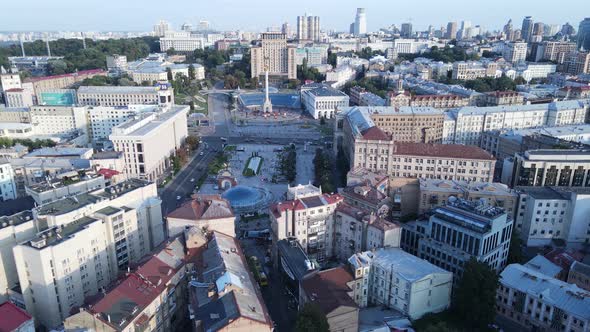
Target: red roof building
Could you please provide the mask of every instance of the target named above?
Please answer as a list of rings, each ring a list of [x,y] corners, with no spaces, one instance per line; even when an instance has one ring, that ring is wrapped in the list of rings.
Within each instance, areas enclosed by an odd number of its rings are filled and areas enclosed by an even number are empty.
[[[0,305],[0,332],[7,332],[16,331],[23,332],[27,331],[34,332],[35,330],[33,318],[27,312],[10,302],[5,302]]]

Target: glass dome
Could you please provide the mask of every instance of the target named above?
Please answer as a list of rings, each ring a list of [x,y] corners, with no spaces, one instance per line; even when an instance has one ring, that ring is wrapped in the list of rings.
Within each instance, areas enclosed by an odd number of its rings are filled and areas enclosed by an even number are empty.
[[[263,189],[239,185],[229,189],[222,194],[222,197],[228,200],[232,208],[238,212],[241,212],[251,210],[255,210],[264,207],[270,200],[270,196],[271,194]]]

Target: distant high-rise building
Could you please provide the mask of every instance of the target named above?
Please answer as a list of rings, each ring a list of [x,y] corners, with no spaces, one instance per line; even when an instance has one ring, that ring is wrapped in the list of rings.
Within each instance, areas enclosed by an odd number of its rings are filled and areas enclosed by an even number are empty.
[[[583,20],[580,23],[578,30],[578,48],[582,48],[587,51],[590,50],[590,17],[588,17]]]
[[[527,43],[523,42],[512,42],[506,44],[504,48],[503,55],[504,59],[509,62],[515,64],[519,63],[524,62],[527,54]]]
[[[449,39],[456,39],[457,35],[457,22],[448,22],[447,27],[446,34],[446,38]]]
[[[193,28],[192,24],[188,23],[184,23],[181,27],[182,32],[183,31],[185,31],[189,32],[193,30]]]
[[[533,29],[533,25],[534,25],[533,21],[532,16],[526,16],[523,20],[522,24],[521,33],[521,38],[525,41],[527,42],[531,40]]]
[[[531,36],[530,41],[533,42],[541,42],[544,34],[544,24],[541,22],[535,22],[533,25],[532,35]]]
[[[468,39],[472,37],[471,35],[472,25],[470,21],[462,21],[461,28],[459,32],[458,33],[457,39]]]
[[[167,31],[168,31],[172,30],[171,25],[166,21],[162,20],[157,23],[159,24],[154,25],[153,30],[153,32],[154,36],[161,37],[163,37]]]
[[[514,32],[513,28],[512,21],[510,18],[508,22],[503,28],[503,32],[506,40],[512,41],[514,37]]]
[[[353,22],[352,24],[351,22],[349,29],[349,33],[354,35],[355,31],[355,22]]]
[[[199,21],[197,30],[201,31],[208,30],[209,30],[210,26],[209,22],[205,20],[200,20],[202,21]]]
[[[297,38],[300,40],[310,40],[316,42],[320,40],[320,20],[319,16],[309,16],[308,17],[306,13],[304,16],[297,16]]]
[[[401,36],[404,38],[411,38],[413,33],[412,28],[412,24],[410,23],[403,23],[401,27]]]
[[[303,15],[305,16],[297,16],[297,39],[302,40],[307,40],[308,38],[307,15]]]
[[[546,24],[544,27],[544,34],[545,36],[549,36],[551,37],[556,35],[559,31],[559,25],[555,24]]]
[[[575,30],[573,26],[568,22],[563,25],[560,31],[563,36],[570,36],[575,34]]]
[[[355,17],[354,36],[358,36],[366,34],[367,30],[366,21],[366,12],[365,8],[357,8],[356,19]]]
[[[287,44],[287,38],[285,34],[273,32],[274,33],[263,33],[260,46],[251,47],[251,78],[258,77],[268,71],[270,75],[274,78],[282,76],[286,79],[296,79],[296,62],[295,47],[289,47]]]
[[[281,28],[281,32],[285,34],[287,37],[288,39],[291,35],[291,30],[290,26],[288,22],[284,22]]]

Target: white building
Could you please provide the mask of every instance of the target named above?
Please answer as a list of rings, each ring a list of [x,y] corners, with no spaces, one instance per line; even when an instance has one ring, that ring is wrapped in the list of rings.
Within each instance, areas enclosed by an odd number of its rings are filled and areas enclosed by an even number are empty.
[[[326,80],[333,88],[338,89],[342,88],[346,83],[355,79],[357,74],[357,72],[352,66],[348,65],[343,65],[327,72],[326,73]]]
[[[79,107],[87,113],[87,118],[89,122],[90,134],[90,138],[93,143],[101,141],[107,140],[112,131],[113,128],[128,121],[138,114],[145,112],[152,112],[157,110],[157,105],[131,105],[118,107],[106,106],[93,106]]]
[[[5,158],[0,158],[0,200],[4,201],[17,198],[17,194],[15,178],[13,169],[9,161]]]
[[[86,109],[80,107],[60,106],[33,106],[30,111],[31,117],[31,122],[34,126],[36,135],[58,136],[71,134],[77,132],[88,135],[88,121]]]
[[[48,181],[30,185],[25,187],[26,194],[32,197],[38,205],[46,204],[62,198],[71,196],[86,192],[98,190],[105,187],[105,178],[101,175],[89,174],[82,177],[77,174],[77,172],[66,172],[66,173],[55,178],[47,180]]]
[[[504,49],[502,55],[505,60],[511,63],[515,64],[520,63],[525,61],[527,53],[527,42],[510,42],[505,44]]]
[[[503,318],[518,326],[516,328],[521,330],[566,331],[584,332],[590,330],[590,293],[572,284],[547,276],[540,272],[519,264],[511,264],[500,273],[499,284],[496,293],[496,313]]]
[[[33,97],[33,93],[29,90],[20,88],[12,88],[14,89],[5,90],[4,95],[7,108],[8,107],[29,107],[34,105]]]
[[[0,91],[3,92],[13,89],[21,89],[22,85],[19,73],[5,72],[4,68],[1,68],[0,77]]]
[[[375,251],[360,252],[350,257],[348,261],[354,270],[357,287],[364,287],[363,292],[356,292],[355,301],[362,307],[369,305],[384,306],[399,311],[412,320],[418,319],[426,314],[444,311],[450,307],[453,273],[444,270],[426,261],[397,248],[382,248]]]
[[[419,53],[424,50],[429,49],[431,43],[427,40],[405,39],[395,39],[393,43],[393,49],[395,54],[414,54]]]
[[[302,102],[305,109],[314,119],[325,118],[333,118],[338,109],[349,106],[349,96],[343,92],[329,87],[319,87],[321,88],[311,89],[302,92]]]
[[[170,165],[170,158],[183,143],[188,134],[187,123],[188,106],[173,106],[168,110],[149,113],[144,113],[136,119],[131,120],[113,128],[109,138],[113,143],[115,151],[123,152],[126,166],[125,173],[131,177],[149,179],[153,181],[163,174]]]
[[[547,78],[549,74],[555,73],[557,69],[557,65],[550,63],[538,63],[528,63],[523,67],[518,69],[516,75],[522,77],[525,81],[529,82],[533,79],[543,79]]]
[[[194,35],[193,33],[186,31],[166,31],[163,37],[160,38],[160,49],[163,53],[173,48],[175,51],[186,52],[190,52],[194,51],[198,49],[203,49],[206,44],[206,40],[200,35]]]
[[[101,106],[108,106],[113,107],[133,105],[144,105],[148,104],[161,105],[170,105],[174,104],[174,94],[171,85],[167,83],[158,83],[155,87],[129,86],[81,86],[78,90],[78,101],[80,105]]]
[[[48,328],[55,328],[72,313],[72,309],[81,306],[87,296],[92,296],[115,280],[119,271],[127,268],[129,262],[136,262],[164,240],[164,231],[160,205],[155,184],[134,179],[90,193],[85,193],[44,205],[34,210],[34,214],[36,227],[40,232],[14,247],[13,251],[16,268],[23,298],[27,309],[39,323]]]

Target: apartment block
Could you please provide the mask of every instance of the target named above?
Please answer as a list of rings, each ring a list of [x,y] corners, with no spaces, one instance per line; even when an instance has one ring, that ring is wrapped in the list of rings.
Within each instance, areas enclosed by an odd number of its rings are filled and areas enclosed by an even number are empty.
[[[105,180],[104,176],[90,173],[81,176],[76,172],[66,174],[71,176],[65,176],[49,179],[45,182],[30,185],[25,187],[25,191],[27,195],[32,197],[38,205],[49,203],[66,197],[97,190],[105,187]]]
[[[513,105],[524,105],[524,96],[516,91],[496,91],[494,92],[486,93],[486,105],[490,106]]]
[[[115,151],[123,152],[126,167],[124,171],[130,177],[148,179],[153,181],[160,177],[171,164],[170,157],[174,155],[181,146],[188,135],[187,120],[188,106],[173,106],[169,109],[164,109],[157,112],[143,113],[138,117],[128,121],[113,128],[109,138],[113,143]]]
[[[13,168],[8,159],[4,158],[0,158],[0,201],[4,201],[13,199],[17,198],[18,194],[16,186],[16,182],[15,175]]]
[[[527,54],[527,42],[510,42],[505,44],[504,49],[502,53],[503,58],[507,61],[513,64],[524,62],[526,58]]]
[[[32,83],[37,100],[42,100],[41,93],[58,89],[63,89],[72,87],[76,83],[81,82],[86,79],[96,76],[106,76],[107,72],[101,69],[93,69],[91,70],[84,70],[73,73],[52,76],[32,77],[25,80],[25,83]]]
[[[496,292],[496,313],[502,317],[517,325],[521,330],[570,331],[581,332],[590,329],[590,293],[576,286],[548,276],[519,264],[510,264],[500,274],[500,284]]]
[[[39,135],[65,135],[77,132],[88,134],[88,127],[89,125],[86,110],[83,108],[67,106],[33,106],[30,110],[31,122],[35,127],[35,133]]]
[[[435,265],[453,273],[458,281],[462,275],[464,264],[472,257],[487,264],[496,271],[501,271],[506,265],[512,232],[513,222],[502,209],[483,204],[453,198],[447,205],[433,209],[429,219],[411,222],[403,225],[401,246],[404,250],[430,262]]]
[[[452,273],[444,270],[426,261],[397,248],[381,248],[374,251],[360,252],[351,256],[348,261],[354,272],[356,289],[362,288],[363,292],[357,292],[355,300],[360,307],[373,306],[384,306],[400,312],[411,319],[418,319],[426,314],[444,311],[450,307],[453,278]]]

